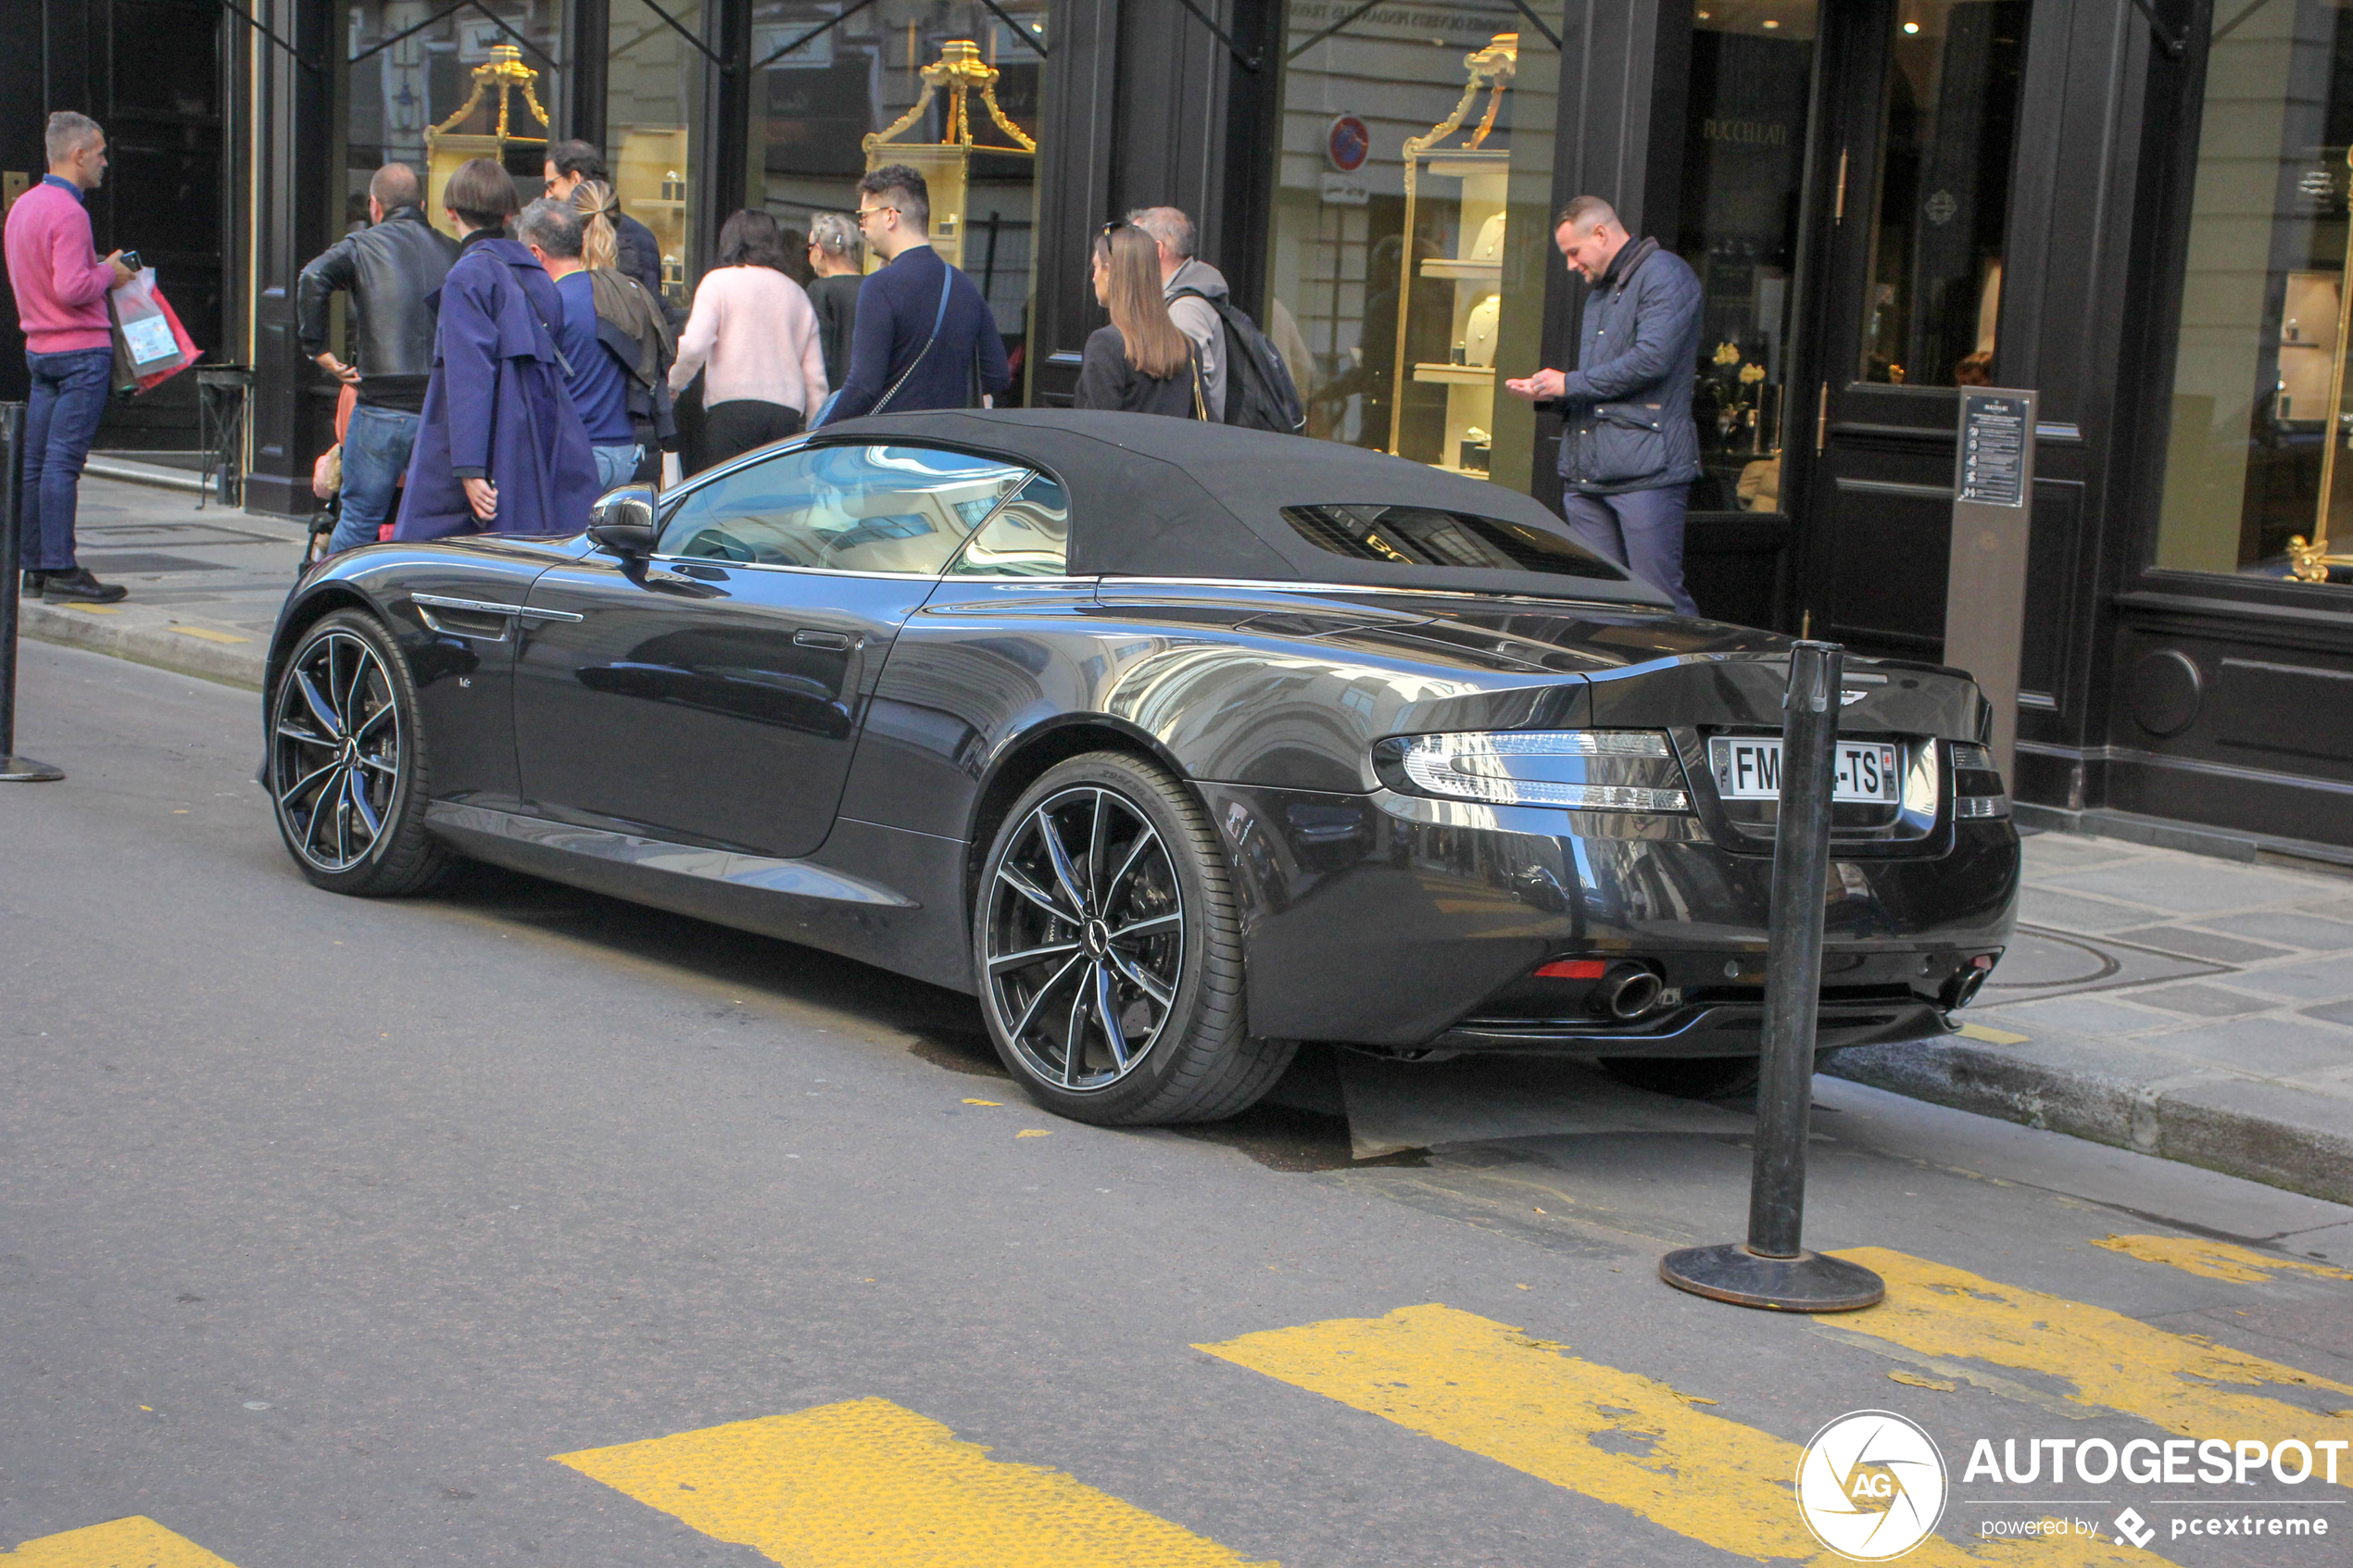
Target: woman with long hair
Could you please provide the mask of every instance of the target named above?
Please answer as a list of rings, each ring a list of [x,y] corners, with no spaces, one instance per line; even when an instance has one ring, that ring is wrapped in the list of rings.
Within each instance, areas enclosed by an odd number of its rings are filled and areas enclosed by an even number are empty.
[[[660,470],[660,452],[677,448],[677,432],[667,378],[676,354],[676,342],[661,302],[649,294],[638,280],[620,270],[618,234],[619,203],[610,184],[585,178],[575,184],[567,199],[583,219],[582,258],[588,274],[598,323],[598,335],[624,367],[628,408],[634,435],[642,454],[635,477],[649,483]]]
[[[820,213],[812,220],[806,255],[816,278],[807,290],[820,320],[823,350],[829,385],[839,386],[846,378],[860,288],[864,281],[859,264],[860,238],[855,220],[840,213]]]
[[[722,229],[715,264],[699,282],[669,379],[673,393],[684,390],[699,371],[705,378],[702,446],[690,471],[698,471],[769,442],[797,433],[829,389],[816,314],[805,292],[786,273],[782,234],[773,215],[749,208],[730,216]]]
[[[1111,324],[1098,329],[1087,339],[1075,400],[1076,408],[1201,418],[1202,407],[1199,373],[1191,345],[1172,320],[1164,298],[1157,245],[1150,235],[1129,224],[1113,223],[1099,234],[1093,248],[1092,281],[1095,296],[1111,313]]]

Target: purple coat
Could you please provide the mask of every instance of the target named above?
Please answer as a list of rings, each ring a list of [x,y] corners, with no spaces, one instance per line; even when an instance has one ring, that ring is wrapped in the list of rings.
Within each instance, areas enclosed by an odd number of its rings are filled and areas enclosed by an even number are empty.
[[[512,533],[566,533],[585,529],[598,491],[597,469],[586,433],[565,388],[560,356],[547,323],[561,319],[561,302],[553,282],[526,248],[511,240],[495,238],[468,244],[431,302],[439,310],[434,358],[393,538],[417,541],[486,530]],[[486,526],[474,518],[459,482],[464,477],[488,477],[498,489],[498,515]]]

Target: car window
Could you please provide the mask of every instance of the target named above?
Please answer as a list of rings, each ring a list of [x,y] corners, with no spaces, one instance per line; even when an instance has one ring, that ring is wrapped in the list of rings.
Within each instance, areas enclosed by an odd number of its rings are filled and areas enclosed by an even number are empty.
[[[1530,571],[1625,582],[1626,572],[1568,538],[1519,522],[1437,508],[1371,504],[1282,507],[1282,515],[1300,537],[1330,553],[1357,560],[1481,570]]]
[[[1018,494],[976,533],[949,570],[951,575],[1048,577],[1066,574],[1069,522],[1066,493],[1057,482],[1044,474],[1033,474]]]
[[[1030,473],[1024,467],[966,454],[903,445],[802,446],[749,465],[688,493],[664,525],[660,553],[666,556],[815,569],[931,575],[940,571],[970,534]]]

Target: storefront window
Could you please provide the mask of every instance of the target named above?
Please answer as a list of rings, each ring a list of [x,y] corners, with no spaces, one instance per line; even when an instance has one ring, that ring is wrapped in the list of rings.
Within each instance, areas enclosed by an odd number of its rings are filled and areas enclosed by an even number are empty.
[[[694,237],[711,226],[698,222],[694,202],[701,197],[690,128],[702,125],[711,67],[694,41],[707,35],[705,0],[664,0],[658,9],[647,0],[610,0],[606,147],[622,208],[653,232],[660,254],[664,293],[676,306],[687,305],[690,281],[698,268]]]
[[[1869,382],[1944,387],[1989,383],[1999,302],[2012,149],[2030,0],[1905,0],[1892,9],[1888,91],[1881,132],[1881,177],[1869,210],[1871,245],[1858,378]]]
[[[1782,433],[1792,362],[1795,276],[1818,17],[1816,0],[1707,0],[1694,8],[1680,231],[1671,243],[1702,281],[1705,303],[1694,411],[1705,470],[1690,498],[1693,509],[1779,511]]]
[[[1501,392],[1501,382],[1538,370],[1547,269],[1560,266],[1550,242],[1552,154],[1560,58],[1557,44],[1512,0],[1365,6],[1346,0],[1289,0],[1284,8],[1280,139],[1269,257],[1268,335],[1301,385],[1312,435],[1383,450],[1528,490],[1535,439],[1531,406]]]
[[[2353,398],[2347,392],[2348,147],[2353,145],[2353,8],[2325,0],[2261,0],[2216,10],[2198,141],[2157,555],[2158,565],[2184,571],[2353,581],[2353,558],[2322,558],[2353,548]]]
[[[857,182],[869,166],[865,139],[889,130],[925,97],[924,73],[963,40],[996,77],[990,85],[997,107],[1023,136],[1037,139],[1048,20],[1047,0],[883,0],[862,6],[836,0],[758,0],[754,12],[752,167],[768,207],[799,243],[817,213],[854,211]],[[935,91],[920,118],[887,143],[884,159],[923,165],[933,186],[935,246],[970,275],[989,301],[1014,370],[1013,402],[1024,389],[1032,284],[1036,166],[975,89],[965,95],[961,127],[948,124],[957,100],[947,91]],[[945,150],[968,127],[973,150],[964,156]]]
[[[433,0],[352,0],[346,9],[350,64],[344,211],[346,221],[365,222],[368,180],[386,162],[403,162],[429,176],[435,169],[434,144],[448,140],[442,161],[449,167],[479,153],[501,157],[525,199],[540,194],[543,144],[551,132],[530,107],[534,100],[558,126],[564,123],[561,7],[557,0],[492,0],[455,10]],[[507,99],[509,138],[503,145],[497,139],[500,95],[494,84],[476,97],[477,73],[511,54]],[[529,73],[527,97],[516,69]]]

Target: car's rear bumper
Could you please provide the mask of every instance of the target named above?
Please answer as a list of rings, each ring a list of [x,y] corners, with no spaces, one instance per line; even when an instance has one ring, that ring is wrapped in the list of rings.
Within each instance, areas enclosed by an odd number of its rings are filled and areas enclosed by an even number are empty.
[[[1720,847],[1692,818],[1461,805],[1381,792],[1353,796],[1207,784],[1199,786],[1231,863],[1243,920],[1252,1032],[1403,1048],[1432,1047],[1596,1055],[1721,1056],[1755,1050],[1769,931],[1770,855]],[[2007,818],[1957,825],[1935,854],[1834,859],[1825,909],[1826,952],[1819,1042],[1822,1048],[1937,1034],[1956,979],[2010,940],[2019,884],[2018,837]],[[1586,987],[1529,978],[1536,966],[1567,955],[1646,964],[1683,999],[1628,1024],[1609,1018]]]

